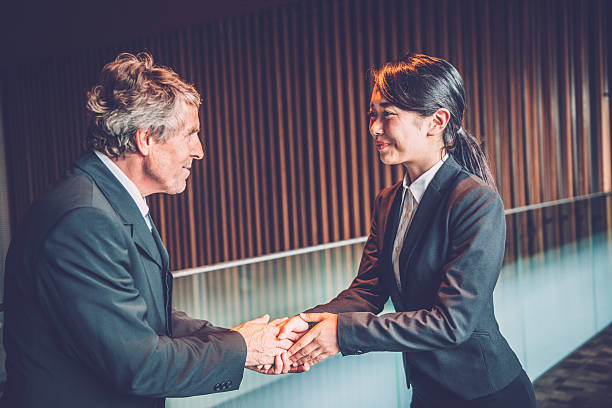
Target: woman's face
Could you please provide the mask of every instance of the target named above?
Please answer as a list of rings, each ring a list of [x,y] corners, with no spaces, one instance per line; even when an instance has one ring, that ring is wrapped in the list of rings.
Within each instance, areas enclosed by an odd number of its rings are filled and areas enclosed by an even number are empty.
[[[431,147],[427,137],[427,126],[425,126],[426,119],[416,112],[403,110],[393,105],[383,97],[377,87],[374,87],[370,103],[369,120],[369,131],[374,140],[381,162],[388,165],[401,164],[408,166],[418,163],[422,158],[430,156]]]

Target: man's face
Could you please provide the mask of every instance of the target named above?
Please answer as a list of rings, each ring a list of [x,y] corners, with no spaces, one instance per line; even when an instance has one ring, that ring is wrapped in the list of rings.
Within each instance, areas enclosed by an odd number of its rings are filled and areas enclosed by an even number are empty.
[[[168,136],[161,142],[152,142],[150,154],[145,161],[145,173],[153,182],[156,192],[171,194],[177,194],[183,192],[186,187],[186,180],[190,173],[193,160],[199,160],[203,158],[203,149],[198,135],[199,125],[198,108],[192,105],[185,105],[184,126],[176,133]]]

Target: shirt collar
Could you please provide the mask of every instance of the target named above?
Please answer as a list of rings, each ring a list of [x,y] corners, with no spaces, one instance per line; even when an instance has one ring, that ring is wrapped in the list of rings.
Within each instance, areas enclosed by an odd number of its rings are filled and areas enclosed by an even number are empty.
[[[136,186],[114,162],[106,155],[94,149],[94,152],[104,165],[108,168],[130,195],[138,207],[142,215],[146,220],[146,216],[149,212],[149,208],[145,200]]]
[[[445,154],[441,159],[428,170],[416,179],[416,180],[409,184],[408,174],[406,171],[403,181],[403,188],[407,189],[409,188],[416,202],[419,204],[428,186],[433,179],[437,172],[444,163],[448,158],[448,154]]]

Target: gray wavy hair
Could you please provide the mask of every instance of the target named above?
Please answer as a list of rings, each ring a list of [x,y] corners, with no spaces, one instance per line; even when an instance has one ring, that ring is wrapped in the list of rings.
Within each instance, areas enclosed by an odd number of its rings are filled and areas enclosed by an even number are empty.
[[[172,69],[153,65],[152,55],[143,52],[136,55],[125,53],[120,54],[114,61],[105,65],[101,72],[99,82],[87,94],[86,108],[89,116],[87,143],[88,148],[98,150],[115,159],[122,157],[126,152],[137,152],[135,135],[138,129],[148,130],[157,141],[163,141],[167,136],[179,131],[183,125],[186,104],[200,107],[200,96],[193,86],[183,81]]]

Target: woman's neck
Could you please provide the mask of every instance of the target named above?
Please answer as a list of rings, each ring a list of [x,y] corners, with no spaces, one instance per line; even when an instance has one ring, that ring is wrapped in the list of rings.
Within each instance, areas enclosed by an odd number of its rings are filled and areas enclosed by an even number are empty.
[[[420,158],[419,162],[407,162],[403,164],[407,172],[411,182],[415,181],[417,179],[424,173],[430,169],[443,158],[446,153],[446,149],[443,148],[435,151],[433,151],[425,157]]]

